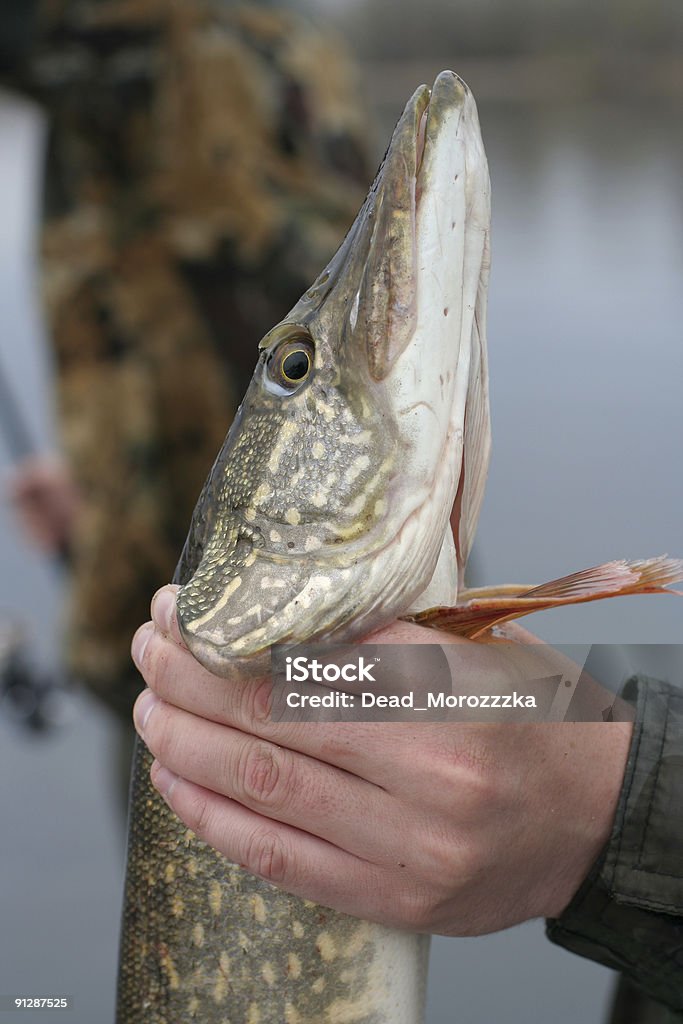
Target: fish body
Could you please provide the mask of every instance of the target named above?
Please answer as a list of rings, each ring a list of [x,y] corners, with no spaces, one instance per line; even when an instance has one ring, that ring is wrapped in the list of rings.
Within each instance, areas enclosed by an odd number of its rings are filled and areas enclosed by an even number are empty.
[[[681,563],[661,560],[629,566],[616,562],[536,589],[506,587],[466,593],[462,580],[483,494],[490,447],[485,321],[489,260],[489,180],[474,100],[464,83],[451,72],[442,72],[431,90],[421,86],[407,104],[368,197],[337,254],[296,306],[262,341],[254,377],[198,502],[177,574],[179,627],[192,654],[211,671],[229,680],[267,672],[269,646],[313,640],[354,641],[404,615],[469,636],[534,608],[632,590],[655,590],[680,575]],[[139,741],[134,764],[117,1024],[422,1024],[429,938],[347,917],[281,891],[237,867],[200,841],[174,816],[149,782],[150,755]]]
[[[448,524],[467,452],[475,446],[480,475],[469,480],[462,507],[471,537],[485,475],[489,441],[483,325],[488,267],[489,181],[474,101],[465,84],[447,71],[429,88],[419,88],[407,105],[368,197],[336,256],[288,315],[263,339],[253,379],[198,503],[179,568],[178,617],[188,647],[203,664],[224,676],[264,671],[269,645],[313,639],[352,640],[386,624],[408,609],[456,603],[459,560]],[[283,893],[228,862],[185,830],[148,783],[150,756],[140,743],[135,758],[117,1023],[178,1024],[184,1020],[229,1024],[418,1024],[423,1019],[428,938],[353,919]],[[477,435],[468,432],[465,410],[476,406]]]

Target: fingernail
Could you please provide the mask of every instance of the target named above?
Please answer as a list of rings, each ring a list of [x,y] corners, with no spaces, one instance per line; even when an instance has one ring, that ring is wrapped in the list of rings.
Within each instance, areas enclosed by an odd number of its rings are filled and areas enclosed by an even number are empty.
[[[140,670],[145,650],[154,631],[153,623],[146,623],[138,629],[133,638],[131,646],[131,655],[136,665]]]
[[[145,729],[150,716],[155,707],[159,702],[154,692],[146,688],[137,699],[134,708],[133,716],[136,728],[140,735],[144,738]]]
[[[172,629],[172,622],[175,610],[176,598],[175,592],[166,586],[157,591],[152,600],[151,609],[153,619],[161,630],[170,636]]]
[[[168,800],[172,793],[173,788],[178,781],[179,777],[161,765],[155,760],[151,768],[150,773],[151,780],[153,785],[164,798]]]

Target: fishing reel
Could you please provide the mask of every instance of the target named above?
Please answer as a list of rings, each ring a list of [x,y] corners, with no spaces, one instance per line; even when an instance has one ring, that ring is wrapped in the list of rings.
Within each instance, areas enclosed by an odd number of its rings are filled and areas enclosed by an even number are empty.
[[[0,621],[0,714],[5,714],[11,721],[32,734],[47,734],[58,726],[62,716],[61,709],[65,688],[64,684],[48,672],[36,665],[28,655],[22,630],[14,623]]]

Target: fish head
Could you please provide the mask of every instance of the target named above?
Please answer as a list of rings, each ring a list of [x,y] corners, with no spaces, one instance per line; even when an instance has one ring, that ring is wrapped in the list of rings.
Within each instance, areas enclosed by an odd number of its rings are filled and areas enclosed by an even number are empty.
[[[431,89],[420,87],[406,105],[376,178],[357,217],[335,256],[289,314],[262,339],[254,376],[199,500],[179,569],[178,617],[184,640],[201,663],[220,675],[263,655],[272,644],[331,639],[346,641],[363,637],[412,607],[440,568],[444,600],[454,600],[484,489],[489,440],[484,313],[488,272],[489,180],[474,101],[466,85],[451,72],[442,72]],[[454,503],[458,520],[454,548],[448,523]]]

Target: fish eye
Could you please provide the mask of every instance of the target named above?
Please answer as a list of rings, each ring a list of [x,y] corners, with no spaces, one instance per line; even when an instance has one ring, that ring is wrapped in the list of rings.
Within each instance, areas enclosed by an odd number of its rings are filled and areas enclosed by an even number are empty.
[[[281,371],[283,379],[288,382],[297,383],[302,381],[309,374],[311,362],[309,354],[303,347],[292,349],[281,361]]]
[[[267,361],[267,375],[277,393],[290,394],[299,389],[309,377],[313,368],[314,352],[313,343],[306,338],[298,337],[285,340],[273,350]]]

